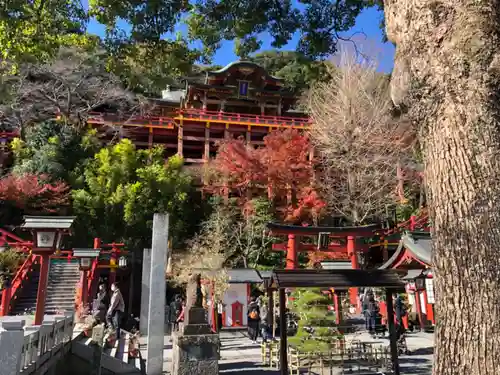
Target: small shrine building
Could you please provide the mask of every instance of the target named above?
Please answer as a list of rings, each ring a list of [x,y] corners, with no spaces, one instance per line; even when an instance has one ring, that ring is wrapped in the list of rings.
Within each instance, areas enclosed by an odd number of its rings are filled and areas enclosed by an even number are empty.
[[[432,241],[430,233],[426,232],[412,232],[402,235],[398,248],[391,258],[384,264],[379,269],[393,269],[400,270],[406,274],[402,277],[406,282],[406,289],[409,304],[413,306],[413,312],[417,313],[422,328],[426,328],[430,325],[435,326],[434,301],[434,293],[432,269]]]

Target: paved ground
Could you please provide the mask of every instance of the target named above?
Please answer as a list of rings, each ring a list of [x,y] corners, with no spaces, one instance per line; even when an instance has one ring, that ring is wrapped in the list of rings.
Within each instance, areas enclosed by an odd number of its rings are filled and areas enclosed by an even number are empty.
[[[280,372],[260,365],[260,345],[252,345],[250,341],[242,331],[226,331],[221,333],[221,341],[222,345],[221,356],[219,363],[220,374],[257,375],[276,375]],[[431,375],[432,355],[434,342],[432,334],[422,333],[409,333],[407,340],[408,347],[412,352],[410,356],[400,356],[401,375]],[[169,374],[172,355],[172,349],[169,337],[166,335],[164,345],[164,373]],[[348,339],[354,339],[364,341],[374,341],[383,345],[388,345],[388,339],[372,339],[367,333],[356,333],[358,334],[349,335]],[[141,351],[144,359],[146,356],[145,347],[141,347]],[[338,371],[328,372],[329,375],[341,374],[340,370]]]

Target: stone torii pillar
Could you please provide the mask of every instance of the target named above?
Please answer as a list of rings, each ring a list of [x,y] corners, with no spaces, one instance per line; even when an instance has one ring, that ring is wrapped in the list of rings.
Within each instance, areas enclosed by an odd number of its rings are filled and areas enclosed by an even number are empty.
[[[161,375],[163,371],[164,324],[165,318],[165,293],[166,289],[165,284],[166,263],[168,248],[169,215],[155,213],[153,220],[153,228],[152,245],[150,261],[149,294],[147,329],[147,354],[146,371],[147,375]]]

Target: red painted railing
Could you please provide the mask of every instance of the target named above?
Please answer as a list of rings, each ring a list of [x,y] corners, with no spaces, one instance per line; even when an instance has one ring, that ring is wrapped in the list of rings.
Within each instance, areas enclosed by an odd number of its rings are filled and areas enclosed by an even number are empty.
[[[19,296],[22,289],[23,285],[28,279],[33,265],[40,261],[39,260],[38,257],[30,254],[18,270],[16,274],[12,280],[9,287],[4,288],[2,292],[2,305],[0,311],[0,316],[5,316],[9,314],[11,307],[12,303],[17,300]]]
[[[308,118],[279,116],[259,115],[235,113],[215,111],[210,111],[195,109],[182,109],[175,112],[176,118],[181,117],[184,119],[231,122],[236,123],[240,122],[264,125],[276,126],[308,127],[313,122]],[[96,112],[91,112],[87,121],[94,124],[119,123],[132,126],[150,126],[170,128],[176,123],[174,118],[166,116],[132,116],[125,120],[114,114],[107,114]]]
[[[244,122],[251,123],[274,126],[288,126],[307,127],[311,125],[312,121],[308,118],[279,116],[259,115],[235,113],[215,111],[210,111],[195,109],[183,109],[178,111],[179,115],[187,119],[191,118],[191,119],[214,120],[232,122]]]
[[[131,126],[148,126],[168,128],[174,128],[175,124],[175,120],[173,118],[164,116],[132,116],[126,119],[121,118],[117,115],[113,114],[108,114],[96,112],[91,112],[88,117],[87,122],[93,124],[105,124],[110,123],[126,125]]]

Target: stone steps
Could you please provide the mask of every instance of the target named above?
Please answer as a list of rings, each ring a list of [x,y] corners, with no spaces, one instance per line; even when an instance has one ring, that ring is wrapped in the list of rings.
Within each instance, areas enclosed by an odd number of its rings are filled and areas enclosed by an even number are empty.
[[[116,374],[141,374],[141,370],[144,366],[144,362],[140,356],[140,351],[138,357],[133,357],[129,355],[129,342],[131,335],[129,332],[122,330],[121,339],[116,341],[113,347],[104,347],[103,354],[101,361],[101,366],[106,369]],[[93,339],[83,336],[76,340],[81,345],[90,350],[89,346]],[[84,352],[84,349],[80,348],[79,352],[81,356]]]

